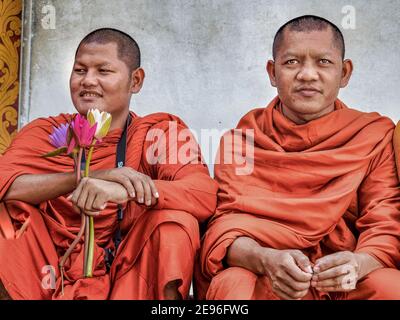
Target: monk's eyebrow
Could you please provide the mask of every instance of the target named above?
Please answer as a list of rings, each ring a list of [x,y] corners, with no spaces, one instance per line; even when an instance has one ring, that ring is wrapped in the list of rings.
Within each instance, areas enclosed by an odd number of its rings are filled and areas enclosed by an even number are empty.
[[[289,57],[291,58],[300,56],[297,54],[289,51],[285,53],[280,57],[283,59],[289,58]]]
[[[282,55],[281,54],[281,59],[296,58],[298,58],[304,56],[304,54],[300,54],[288,51]],[[324,52],[318,52],[314,54],[311,55],[314,57],[319,57],[317,58],[326,57],[330,57],[334,54],[332,52],[328,51]]]
[[[100,63],[95,66],[97,67],[111,67],[112,65],[111,63],[107,62],[102,62],[104,63]],[[75,65],[86,66],[87,66],[86,64],[79,60],[75,60]]]
[[[109,67],[113,66],[109,63],[107,62],[105,63],[101,63],[96,66],[98,67]]]
[[[85,64],[78,60],[75,60],[74,64],[77,65],[85,66]]]
[[[331,52],[321,52],[323,53],[319,53],[314,56],[323,57],[329,57],[333,55],[333,53]]]

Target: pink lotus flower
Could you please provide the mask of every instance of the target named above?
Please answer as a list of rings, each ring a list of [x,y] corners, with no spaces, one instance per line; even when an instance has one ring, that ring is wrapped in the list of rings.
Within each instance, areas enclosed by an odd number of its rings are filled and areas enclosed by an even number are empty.
[[[84,117],[79,114],[78,113],[71,124],[72,131],[73,133],[73,137],[70,142],[67,153],[72,152],[76,145],[83,148],[88,147],[92,145],[97,126],[97,122],[91,127],[88,120]]]

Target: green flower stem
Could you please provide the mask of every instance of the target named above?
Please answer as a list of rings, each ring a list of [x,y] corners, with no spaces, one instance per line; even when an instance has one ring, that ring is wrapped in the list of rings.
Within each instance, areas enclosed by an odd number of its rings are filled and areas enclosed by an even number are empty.
[[[89,222],[89,226],[86,230],[85,245],[85,254],[84,263],[85,277],[92,277],[93,275],[92,269],[93,265],[94,247],[94,222],[93,217],[89,217],[89,219],[86,218],[86,223]],[[89,150],[85,168],[84,176],[87,177],[89,176],[89,170],[95,143],[96,143],[95,138]]]
[[[87,264],[89,248],[89,238],[90,234],[89,229],[89,217],[86,215],[84,215],[85,219],[85,226],[84,245],[84,263],[83,276],[86,277]]]
[[[87,272],[86,276],[88,277],[92,277],[93,275],[92,266],[93,266],[94,246],[94,220],[92,216],[90,216],[89,219],[89,227],[90,231],[89,244],[89,248],[87,266]]]
[[[89,177],[89,172],[90,164],[92,156],[94,150],[94,146],[96,142],[96,139],[94,139],[92,144],[89,150],[88,155],[86,162],[84,175],[85,177]]]

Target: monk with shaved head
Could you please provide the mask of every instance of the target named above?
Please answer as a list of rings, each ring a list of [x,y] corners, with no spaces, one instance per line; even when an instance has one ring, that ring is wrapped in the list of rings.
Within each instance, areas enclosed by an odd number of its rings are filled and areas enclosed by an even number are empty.
[[[134,38],[119,30],[104,27],[88,34],[78,46],[70,79],[71,98],[77,113],[37,119],[22,128],[0,160],[0,299],[188,299],[192,277],[194,260],[200,244],[199,223],[209,218],[215,211],[217,186],[208,173],[208,169],[202,161],[197,143],[182,120],[168,113],[156,113],[142,117],[129,110],[131,96],[139,92],[143,84],[145,74],[142,67],[139,47]],[[73,159],[64,154],[49,158],[42,156],[55,149],[49,138],[55,127],[60,128],[70,123],[79,114],[84,117],[92,107],[112,115],[109,132],[95,148],[91,157],[89,176],[77,181]],[[91,274],[84,272],[87,253],[84,242],[89,232],[79,238],[82,216],[85,221],[90,216],[94,220],[94,244]]]
[[[338,97],[339,90],[347,86],[353,70],[352,60],[345,59],[345,47],[342,33],[334,24],[320,17],[307,15],[293,19],[279,29],[273,42],[273,60],[268,61],[267,70],[271,85],[277,88],[278,95],[267,107],[252,110],[241,119],[235,131],[235,135],[242,135],[231,144],[223,143],[232,133],[223,136],[214,175],[219,185],[217,211],[209,223],[202,245],[199,267],[196,271],[196,293],[202,299],[400,299],[400,192],[392,143],[394,125],[391,120],[374,112],[368,113],[349,108]],[[238,174],[239,162],[223,161],[250,148],[254,148],[253,169],[246,174]],[[247,138],[252,132],[252,140]]]

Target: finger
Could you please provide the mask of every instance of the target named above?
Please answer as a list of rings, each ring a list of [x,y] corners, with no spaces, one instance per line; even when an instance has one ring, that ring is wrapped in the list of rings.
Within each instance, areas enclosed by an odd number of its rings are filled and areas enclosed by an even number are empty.
[[[135,190],[132,182],[131,179],[125,176],[121,179],[121,184],[123,185],[128,193],[129,197],[134,198],[135,196]]]
[[[81,191],[78,199],[76,204],[81,210],[85,211],[85,206],[88,195],[88,191],[89,193],[87,186],[84,186]]]
[[[312,274],[302,271],[297,265],[294,260],[292,256],[291,258],[293,259],[292,263],[285,264],[284,267],[285,272],[289,274],[294,280],[302,282],[306,282],[311,280],[312,276]]]
[[[71,202],[76,205],[78,199],[81,191],[85,182],[86,181],[81,181],[78,185],[76,189],[74,191],[69,197]]]
[[[350,268],[352,268],[348,265],[340,265],[342,266],[333,267],[329,269],[313,275],[312,281],[320,281],[324,280],[338,277],[342,275],[348,274],[351,272]]]
[[[147,180],[149,179],[144,179],[142,182],[143,187],[144,191],[144,196],[145,204],[148,206],[150,206],[152,201],[151,202],[152,197],[152,193],[151,190],[150,185]]]
[[[151,179],[149,179],[149,182],[152,194],[155,198],[159,198],[159,194],[155,184],[153,180]]]
[[[90,217],[97,217],[100,213],[100,211],[86,211],[85,214],[86,215]]]
[[[296,263],[300,268],[303,271],[310,274],[313,274],[313,272],[309,258],[305,255],[299,250],[297,252],[297,250],[292,252],[292,255],[296,262]]]
[[[332,279],[328,279],[320,281],[317,282],[315,286],[317,288],[323,288],[321,289],[332,288],[338,289],[349,290],[354,289],[357,281],[356,275],[349,275],[343,275]]]
[[[94,210],[104,210],[106,208],[106,204],[107,204],[106,200],[98,194],[97,194],[94,199],[93,201],[93,205],[92,205]]]
[[[315,289],[322,292],[348,292],[353,290],[356,289],[356,283],[355,281],[349,283],[344,286],[339,286],[341,285],[335,286],[330,286],[320,287],[316,287]]]
[[[136,201],[139,203],[143,203],[144,201],[144,193],[143,186],[140,180],[136,179],[134,182],[134,186],[136,194]]]
[[[87,210],[85,205],[85,214],[88,216],[92,216],[94,217],[99,215],[100,213],[99,209],[95,208],[94,205],[97,195],[95,192],[92,196],[91,194],[87,197],[92,199],[90,200],[91,204],[87,206],[89,207]]]
[[[277,277],[280,281],[284,283],[293,290],[296,291],[302,291],[310,288],[310,281],[306,281],[304,282],[298,281],[293,278],[287,273],[286,274],[285,272],[280,275],[277,275]]]
[[[298,291],[294,290],[283,282],[279,281],[275,281],[273,285],[273,288],[279,290],[285,294],[291,299],[298,299],[302,297],[307,291]]]
[[[96,194],[92,192],[89,192],[87,197],[86,200],[86,204],[85,202],[84,208],[85,212],[88,212],[93,211],[93,203],[96,196]]]
[[[321,288],[326,287],[340,287],[341,285],[341,281],[340,277],[338,277],[336,278],[323,280],[321,281],[317,281],[315,285],[315,287]]]
[[[334,267],[345,264],[350,261],[350,257],[349,255],[344,253],[345,252],[341,252],[337,253],[325,256],[317,260],[313,268],[315,273],[319,273],[326,270],[331,268]]]

